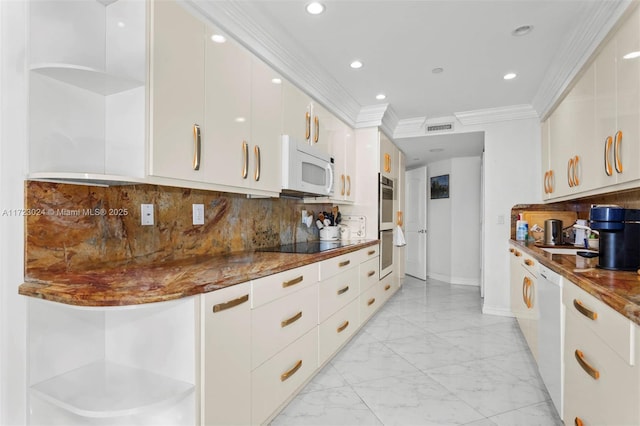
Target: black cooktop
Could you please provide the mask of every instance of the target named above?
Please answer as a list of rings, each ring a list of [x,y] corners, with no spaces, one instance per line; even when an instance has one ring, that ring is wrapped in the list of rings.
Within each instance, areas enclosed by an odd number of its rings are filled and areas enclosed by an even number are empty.
[[[302,242],[291,244],[287,244],[278,246],[259,249],[258,251],[275,252],[287,253],[306,254],[312,254],[347,246],[352,244],[352,243],[340,241],[335,241],[314,241]]]

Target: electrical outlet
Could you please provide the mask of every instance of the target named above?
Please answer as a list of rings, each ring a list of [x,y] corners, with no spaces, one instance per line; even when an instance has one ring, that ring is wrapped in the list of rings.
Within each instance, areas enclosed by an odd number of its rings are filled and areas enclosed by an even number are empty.
[[[192,213],[193,225],[204,225],[204,204],[193,204],[192,207]]]
[[[154,205],[152,204],[141,204],[141,225],[145,226],[149,226],[154,225]]]

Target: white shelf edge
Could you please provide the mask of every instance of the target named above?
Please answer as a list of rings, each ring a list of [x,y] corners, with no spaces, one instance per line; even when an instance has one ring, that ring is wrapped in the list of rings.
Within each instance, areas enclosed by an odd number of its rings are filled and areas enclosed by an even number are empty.
[[[144,86],[144,82],[129,78],[110,74],[102,70],[73,64],[55,63],[40,63],[31,65],[30,70],[50,78],[105,96],[116,94],[125,91]]]
[[[71,172],[34,172],[27,175],[26,180],[33,180],[57,183],[62,183],[83,185],[104,186],[102,187],[124,185],[147,184],[151,183],[147,178],[106,174]]]
[[[107,418],[136,415],[152,409],[177,403],[195,390],[195,385],[137,368],[129,367],[106,361],[98,361],[36,384],[30,387],[32,395],[72,413],[86,418]],[[93,404],[101,405],[105,408],[90,406]]]

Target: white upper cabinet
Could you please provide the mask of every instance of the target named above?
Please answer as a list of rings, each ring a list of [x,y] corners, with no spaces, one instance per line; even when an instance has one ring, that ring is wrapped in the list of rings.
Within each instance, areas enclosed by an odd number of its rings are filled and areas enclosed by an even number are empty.
[[[97,1],[38,1],[30,2],[29,71],[29,172],[31,177],[59,177],[68,178],[83,177],[120,180],[145,177],[146,111],[146,2],[134,0],[120,0],[107,6]]]
[[[398,176],[398,158],[397,160],[398,150],[388,137],[381,132],[380,135],[380,171],[382,175],[391,179],[397,180]]]
[[[640,50],[640,8],[636,8],[618,31],[611,44],[615,44],[615,54],[613,58],[609,57],[607,63],[596,62],[596,87],[603,82],[601,77],[606,78],[614,77],[615,121],[598,115],[596,122],[598,126],[599,148],[601,152],[606,151],[609,136],[612,136],[612,148],[608,150],[609,154],[601,164],[605,163],[607,168],[611,165],[613,169],[612,173],[617,183],[626,182],[640,178],[640,146],[638,142],[640,137],[640,59],[637,54]],[[604,110],[605,114],[612,110]],[[607,51],[612,47],[607,46]],[[605,86],[610,90],[611,86]]]
[[[288,135],[296,141],[304,141],[310,145],[314,145],[323,151],[328,153],[329,141],[327,124],[335,118],[328,111],[295,86],[289,82],[283,83],[283,134]]]
[[[333,126],[326,133],[326,138],[329,142],[329,151],[334,159],[335,167],[334,194],[332,199],[337,202],[344,202],[351,203],[355,201],[356,187],[356,167],[355,134],[353,130],[345,124],[334,118]]]
[[[151,92],[150,175],[161,177],[205,182],[205,168],[213,166],[204,158],[206,151],[203,142],[205,136],[204,123],[205,51],[205,25],[173,1],[152,2]]]
[[[640,179],[640,144],[637,143],[640,137],[640,56],[640,8],[636,8],[622,23],[601,48],[594,60],[583,72],[571,90],[546,122],[548,142],[545,142],[545,130],[543,126],[543,149],[548,148],[548,157],[543,153],[543,162],[548,158],[549,166],[543,164],[544,181],[543,186],[545,199],[551,199],[603,188]]]

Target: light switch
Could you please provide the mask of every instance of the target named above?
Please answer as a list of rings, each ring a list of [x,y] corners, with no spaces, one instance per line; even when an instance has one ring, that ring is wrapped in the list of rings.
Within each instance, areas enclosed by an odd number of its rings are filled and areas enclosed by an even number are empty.
[[[503,215],[498,215],[497,218],[497,224],[501,225],[505,223],[505,216]]]
[[[204,204],[193,204],[192,207],[192,211],[193,225],[204,225]]]
[[[152,204],[141,204],[141,225],[145,226],[149,226],[154,225],[154,205]]]

